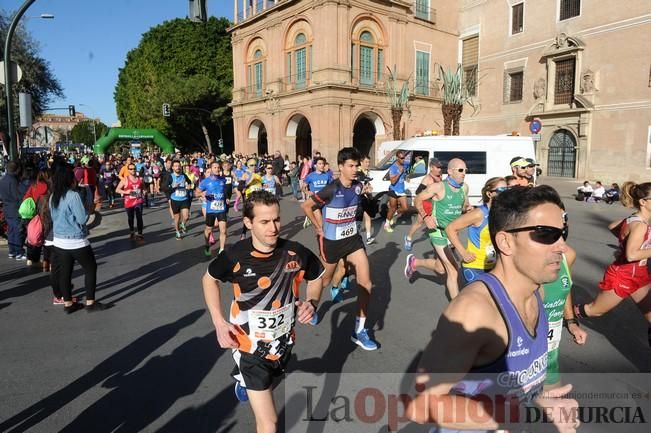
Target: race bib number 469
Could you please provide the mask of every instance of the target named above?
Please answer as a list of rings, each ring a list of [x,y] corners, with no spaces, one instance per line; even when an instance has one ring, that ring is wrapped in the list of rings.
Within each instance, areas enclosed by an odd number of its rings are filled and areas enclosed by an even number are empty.
[[[350,222],[350,223],[339,225],[337,225],[336,230],[336,240],[340,240],[343,239],[348,238],[356,234],[357,234],[357,222]]]
[[[249,319],[250,335],[255,338],[269,341],[278,339],[291,331],[294,318],[294,304],[291,303],[280,308],[272,310],[249,310]]]

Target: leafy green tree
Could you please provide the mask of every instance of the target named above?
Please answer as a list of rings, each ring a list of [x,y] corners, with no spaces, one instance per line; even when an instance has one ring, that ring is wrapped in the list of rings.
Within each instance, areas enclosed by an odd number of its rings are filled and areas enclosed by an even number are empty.
[[[33,40],[31,36],[19,22],[19,24],[12,38],[11,51],[11,59],[21,67],[23,73],[21,81],[11,86],[14,93],[13,101],[15,105],[14,111],[15,117],[14,122],[17,126],[19,113],[18,106],[18,92],[30,93],[32,97],[32,108],[34,117],[40,115],[53,99],[63,97],[63,89],[51,70],[50,64],[39,55],[40,48],[37,42]],[[4,57],[4,44],[13,14],[0,9],[0,55]],[[0,99],[0,131],[5,135],[8,127],[5,92],[4,85],[0,85],[3,95]]]
[[[70,132],[70,136],[73,143],[82,143],[88,145],[95,145],[95,137],[99,138],[107,132],[108,128],[106,125],[99,121],[92,119],[81,121],[74,126]]]
[[[220,136],[220,125],[224,134],[224,140],[232,146],[233,134],[230,122],[231,110],[227,106],[231,99],[232,85],[232,52],[227,28],[232,24],[226,19],[211,17],[206,23],[196,23],[186,19],[178,19],[164,22],[145,33],[138,47],[128,53],[124,67],[120,69],[118,81],[114,94],[118,117],[124,127],[141,128],[157,128],[171,139],[179,149],[189,150],[202,148],[207,151]],[[162,117],[162,103],[169,103],[171,107],[171,117]]]

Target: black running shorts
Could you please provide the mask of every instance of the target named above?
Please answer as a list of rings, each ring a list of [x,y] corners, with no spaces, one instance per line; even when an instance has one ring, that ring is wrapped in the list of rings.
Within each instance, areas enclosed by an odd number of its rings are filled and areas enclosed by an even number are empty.
[[[356,234],[351,237],[339,240],[329,240],[319,236],[318,239],[321,255],[325,262],[329,264],[335,264],[342,258],[344,258],[360,249],[365,250],[365,245],[360,235]]]
[[[173,214],[179,214],[181,211],[181,209],[190,209],[190,199],[183,200],[185,201],[170,200],[171,207]]]
[[[215,221],[224,222],[228,221],[227,220],[227,212],[224,212],[220,213],[206,213],[205,224],[209,227],[213,227],[215,223]]]
[[[233,351],[233,358],[236,364],[231,375],[239,381],[241,386],[254,391],[261,391],[270,389],[274,378],[282,375],[285,371],[291,355],[291,349],[287,349],[285,353],[276,361],[271,361],[252,354],[247,353],[236,350]]]

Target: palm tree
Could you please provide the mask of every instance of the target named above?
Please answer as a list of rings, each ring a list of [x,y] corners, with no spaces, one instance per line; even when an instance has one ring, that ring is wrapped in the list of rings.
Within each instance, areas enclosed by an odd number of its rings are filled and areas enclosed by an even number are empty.
[[[446,71],[439,64],[439,76],[442,83],[443,97],[442,112],[444,120],[444,135],[460,135],[460,128],[459,124],[464,104],[467,103],[476,111],[476,107],[473,103],[469,90],[472,84],[465,81],[472,78],[471,76],[465,77],[464,76],[462,67],[460,63],[457,67],[456,72],[452,72],[450,68]]]
[[[395,64],[393,70],[388,67],[389,75],[385,84],[386,90],[386,97],[390,104],[393,127],[393,140],[400,140],[405,138],[401,132],[401,119],[405,109],[409,110],[408,104],[409,98],[408,80],[404,82],[400,88],[398,88],[396,69]]]

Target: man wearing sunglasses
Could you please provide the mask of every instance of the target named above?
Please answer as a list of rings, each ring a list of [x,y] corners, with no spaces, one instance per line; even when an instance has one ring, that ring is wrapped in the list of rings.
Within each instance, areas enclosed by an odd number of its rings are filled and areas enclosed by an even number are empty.
[[[456,297],[459,291],[458,282],[458,265],[451,249],[449,241],[444,229],[453,221],[461,215],[463,211],[469,207],[468,198],[468,185],[464,183],[467,168],[464,160],[454,158],[448,162],[448,177],[442,182],[436,182],[429,185],[426,189],[416,196],[415,203],[416,208],[430,231],[429,236],[437,258],[429,259],[416,259],[414,255],[408,255],[404,273],[410,281],[417,267],[423,266],[435,272],[446,276],[446,286],[451,298]],[[425,201],[432,201],[432,211],[426,211],[424,205]]]
[[[510,163],[512,174],[516,177],[516,181],[518,186],[534,186],[534,178],[533,174],[535,170],[535,164],[530,162],[526,159],[522,157],[517,156],[512,159]]]
[[[577,401],[561,398],[572,389],[569,384],[542,394],[546,373],[548,322],[545,315],[540,286],[554,281],[558,278],[563,256],[568,250],[565,240],[567,232],[561,198],[550,186],[532,188],[514,187],[498,195],[493,202],[489,216],[489,232],[498,257],[494,269],[480,276],[460,293],[443,312],[433,338],[423,356],[416,381],[418,386],[424,388],[407,407],[408,417],[417,422],[433,422],[439,425],[438,431],[461,430],[491,431],[505,429],[511,431],[536,431],[535,426],[525,424],[527,405],[535,406],[544,411],[547,419],[558,432],[575,432],[580,422],[566,415],[578,407]],[[480,394],[487,398],[472,398]],[[444,372],[437,375],[429,372]]]

